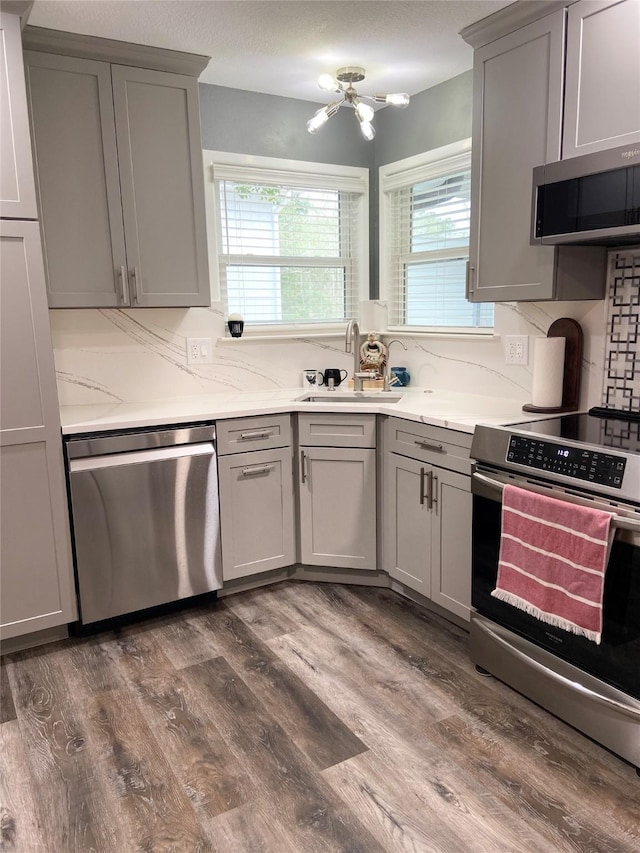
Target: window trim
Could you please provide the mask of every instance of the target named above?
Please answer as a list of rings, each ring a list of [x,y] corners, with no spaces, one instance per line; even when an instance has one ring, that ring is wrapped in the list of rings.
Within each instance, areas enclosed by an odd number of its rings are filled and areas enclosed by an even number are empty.
[[[360,315],[360,303],[369,299],[369,169],[365,168],[209,150],[205,149],[203,153],[208,254],[212,299],[223,305],[220,279],[218,235],[218,216],[214,181],[219,179],[242,180],[255,182],[268,181],[278,184],[304,185],[309,187],[335,189],[356,194],[358,198],[357,220],[358,224],[356,261],[358,270],[353,301],[357,308],[356,315]],[[307,338],[325,334],[329,336],[344,332],[347,317],[343,323],[291,323],[245,326],[243,337],[278,338]]]
[[[392,291],[388,273],[391,267],[391,248],[389,244],[389,236],[388,220],[390,215],[388,193],[437,176],[444,170],[460,168],[470,166],[471,137],[387,164],[379,168],[379,246],[380,298],[390,305],[395,296]],[[473,339],[494,335],[494,327],[464,327],[422,326],[387,323],[387,332],[395,334],[425,335],[430,336],[441,335],[452,336],[463,335]],[[414,253],[410,256],[415,259],[418,253]]]

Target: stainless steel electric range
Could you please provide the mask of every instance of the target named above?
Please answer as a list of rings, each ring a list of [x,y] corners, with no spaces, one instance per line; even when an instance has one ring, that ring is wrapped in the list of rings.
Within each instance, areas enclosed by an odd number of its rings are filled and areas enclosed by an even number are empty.
[[[471,656],[477,668],[503,681],[625,759],[640,768],[640,415],[592,408],[589,414],[572,414],[502,427],[477,426],[470,454],[476,462],[472,480],[473,502],[473,534]],[[602,639],[600,644],[543,622],[490,594],[495,589],[500,545],[502,490],[507,483],[578,506],[593,506],[613,513],[612,526],[615,532],[605,574]]]

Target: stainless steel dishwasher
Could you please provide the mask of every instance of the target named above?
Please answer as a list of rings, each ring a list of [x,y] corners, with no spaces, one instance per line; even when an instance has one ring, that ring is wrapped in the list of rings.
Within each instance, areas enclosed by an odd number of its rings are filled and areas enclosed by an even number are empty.
[[[81,623],[87,624],[216,590],[222,585],[217,467],[214,425],[189,427],[72,438],[67,440],[72,521]]]

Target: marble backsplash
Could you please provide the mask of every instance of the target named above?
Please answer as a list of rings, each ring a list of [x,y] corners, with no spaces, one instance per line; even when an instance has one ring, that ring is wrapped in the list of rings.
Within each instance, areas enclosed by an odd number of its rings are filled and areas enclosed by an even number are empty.
[[[176,309],[54,309],[50,313],[60,405],[153,401],[164,398],[235,391],[263,391],[300,386],[302,369],[336,367],[351,370],[352,358],[344,352],[344,337],[274,340],[225,339],[222,304],[215,304],[210,308]],[[502,336],[509,334],[529,334],[531,354],[534,336],[544,335],[554,319],[571,316],[581,324],[585,337],[581,406],[598,405],[602,398],[607,312],[607,300],[557,303],[497,303],[494,336],[403,336],[400,342],[391,343],[390,364],[407,366],[412,376],[412,385],[530,401],[533,370],[531,357],[527,366],[505,365]],[[211,337],[214,342],[213,365],[189,365],[186,359],[186,337]],[[382,303],[362,303],[369,318],[384,310]],[[370,327],[370,318],[361,324],[363,333]]]

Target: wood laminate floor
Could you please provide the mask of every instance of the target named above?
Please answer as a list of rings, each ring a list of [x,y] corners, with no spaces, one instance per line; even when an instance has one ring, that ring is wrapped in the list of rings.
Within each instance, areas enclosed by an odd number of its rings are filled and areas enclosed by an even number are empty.
[[[123,853],[167,851],[263,851],[282,853],[410,851],[554,853],[558,851],[638,851],[640,847],[640,780],[631,767],[497,681],[477,676],[468,658],[466,632],[388,590],[289,582],[227,598],[206,609],[193,610],[85,639],[65,641],[7,657],[1,667],[0,784],[0,850],[22,853]]]

